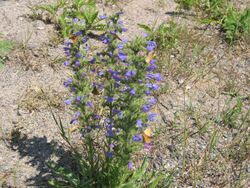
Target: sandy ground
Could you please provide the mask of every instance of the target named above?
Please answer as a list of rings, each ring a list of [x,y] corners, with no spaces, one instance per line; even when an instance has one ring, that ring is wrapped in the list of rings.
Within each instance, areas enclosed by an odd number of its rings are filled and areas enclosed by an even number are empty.
[[[55,102],[53,110],[60,114],[64,122],[68,122],[70,117],[70,110],[65,107],[63,103],[69,93],[61,84],[70,72],[60,64],[56,63],[61,55],[62,46],[53,44],[50,37],[54,35],[53,25],[46,24],[41,21],[33,21],[26,16],[32,12],[26,7],[30,4],[28,0],[10,0],[0,1],[0,33],[3,33],[4,37],[16,42],[16,48],[9,56],[4,68],[0,70],[0,186],[5,187],[15,187],[19,188],[30,187],[48,187],[47,182],[50,175],[46,162],[53,157],[62,160],[67,153],[60,145],[60,139],[58,135],[58,131],[51,114],[46,104],[47,99]],[[208,112],[217,112],[225,100],[224,96],[213,96],[209,95],[211,88],[219,91],[228,78],[238,83],[243,83],[244,87],[240,88],[243,94],[249,93],[250,53],[246,50],[233,50],[225,52],[225,44],[211,41],[210,45],[213,55],[219,62],[210,74],[206,75],[202,81],[197,83],[194,79],[187,80],[183,77],[178,77],[174,80],[165,80],[163,84],[173,88],[173,92],[161,96],[160,101],[165,107],[161,107],[164,127],[156,143],[159,147],[154,150],[155,168],[163,167],[167,169],[173,169],[180,161],[172,152],[178,146],[173,138],[175,133],[171,123],[175,117],[176,111],[185,109],[187,104],[191,103],[204,114]],[[131,0],[118,5],[124,12],[122,19],[129,30],[123,37],[132,38],[143,33],[137,26],[138,23],[157,25],[168,20],[176,9],[176,5],[173,0],[162,1],[156,0]],[[195,136],[190,140],[189,145],[198,145],[197,150],[203,150],[206,146],[206,138]],[[105,7],[105,11],[110,12],[118,11],[118,7]],[[213,187],[211,182],[207,181],[202,187]],[[237,72],[233,75],[242,75],[236,79],[230,76],[232,71]],[[37,4],[45,1],[34,0],[31,4]],[[207,31],[208,38],[212,36],[213,31]],[[170,77],[166,70],[165,79]],[[220,140],[222,144],[227,140]],[[219,75],[222,70],[224,75]],[[189,25],[186,19],[185,24]]]

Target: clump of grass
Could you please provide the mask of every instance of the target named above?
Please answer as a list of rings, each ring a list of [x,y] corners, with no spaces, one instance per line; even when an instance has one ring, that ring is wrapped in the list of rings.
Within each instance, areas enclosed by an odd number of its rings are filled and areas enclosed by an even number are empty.
[[[2,66],[3,66],[6,59],[7,54],[11,51],[13,47],[13,43],[10,41],[2,38],[2,36],[0,32],[0,70]]]
[[[239,12],[234,9],[235,8],[230,8],[225,16],[223,20],[222,27],[225,33],[226,40],[231,43],[237,39],[241,38],[241,36],[244,38],[249,39],[250,33],[250,8],[244,10]]]
[[[250,9],[246,8],[245,10],[241,11],[235,10],[237,9],[232,6],[228,0],[179,0],[175,1],[180,5],[180,8],[186,9],[191,10],[189,9],[194,9],[197,13],[201,15],[201,22],[207,24],[209,24],[214,23],[219,25],[224,33],[226,41],[231,44],[238,39],[249,39],[250,31]]]
[[[21,100],[19,106],[21,107],[19,108],[24,108],[30,111],[37,111],[48,108],[48,104],[47,103],[48,101],[50,106],[55,108],[59,108],[59,109],[63,107],[63,103],[61,101],[62,99],[60,95],[63,93],[60,93],[60,94],[53,89],[52,90],[49,88],[44,88],[36,86],[29,88],[26,93]]]

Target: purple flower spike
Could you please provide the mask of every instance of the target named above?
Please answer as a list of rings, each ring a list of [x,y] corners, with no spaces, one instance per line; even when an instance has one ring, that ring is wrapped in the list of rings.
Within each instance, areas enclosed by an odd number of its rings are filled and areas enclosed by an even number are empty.
[[[138,142],[142,141],[143,140],[142,135],[137,134],[132,137],[133,141]]]
[[[153,51],[156,47],[157,46],[155,41],[148,41],[147,44],[147,50],[149,51]]]
[[[127,55],[125,53],[121,52],[118,53],[118,58],[122,61],[126,61],[127,59]]]
[[[128,162],[128,169],[131,170],[133,169],[133,163],[132,162]]]

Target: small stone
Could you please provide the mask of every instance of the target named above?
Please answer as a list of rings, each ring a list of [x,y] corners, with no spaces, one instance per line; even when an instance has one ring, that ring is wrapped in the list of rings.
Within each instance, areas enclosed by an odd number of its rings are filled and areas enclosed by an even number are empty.
[[[35,27],[39,30],[44,30],[45,28],[45,23],[43,21],[39,20],[38,19],[35,23]]]

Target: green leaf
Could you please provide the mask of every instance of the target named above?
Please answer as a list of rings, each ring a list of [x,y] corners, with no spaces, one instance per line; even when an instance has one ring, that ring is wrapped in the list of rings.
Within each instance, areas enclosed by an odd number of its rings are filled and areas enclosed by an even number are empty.
[[[147,32],[152,32],[152,30],[148,25],[142,24],[138,24],[139,27],[143,29]]]

